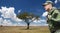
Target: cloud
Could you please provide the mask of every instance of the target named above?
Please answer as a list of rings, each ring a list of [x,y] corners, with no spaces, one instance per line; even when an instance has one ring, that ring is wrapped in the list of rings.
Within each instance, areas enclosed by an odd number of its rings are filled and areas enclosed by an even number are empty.
[[[48,23],[47,25],[46,20],[40,20],[40,22],[36,23],[38,22],[33,22],[29,25],[32,26],[48,26]]]
[[[0,26],[2,24],[3,20],[4,19],[0,18]]]
[[[32,22],[39,23],[41,22],[39,18],[38,20],[35,20]]]
[[[2,24],[4,26],[11,26],[12,24],[13,23],[9,20],[4,20]]]
[[[18,23],[12,23],[12,21],[11,20],[7,20],[5,19],[2,23],[3,26],[20,26],[22,24]]]
[[[55,0],[55,4],[59,1]]]
[[[37,23],[41,21],[39,20],[34,20],[33,22]]]
[[[55,0],[55,2],[54,0],[55,4],[59,2],[60,2],[60,0]]]
[[[2,20],[4,19],[0,18],[0,22],[4,21]]]
[[[1,16],[5,18],[11,18],[16,16],[16,14],[14,12],[14,8],[12,7],[6,8],[8,7],[1,7],[0,12],[3,14]]]
[[[8,18],[12,18],[10,19],[14,20],[18,21],[16,20],[20,21],[19,20],[21,21],[21,19],[18,19],[16,16],[15,11],[14,13],[15,8],[13,7],[8,7],[10,8],[5,7],[1,7],[0,12],[2,13],[1,17]]]
[[[32,18],[32,21],[36,23],[40,22],[40,18],[39,17],[37,21],[37,19],[34,18],[36,17]]]
[[[48,26],[46,19],[41,19],[41,18],[38,20],[34,20],[33,23],[32,22],[30,26]]]
[[[18,13],[22,12],[21,11],[21,10],[22,9],[18,10]]]
[[[43,19],[42,21],[42,19],[39,21],[44,22],[45,22],[47,21]]]
[[[0,17],[1,15],[0,20],[0,25],[7,26],[25,26],[27,25],[19,22],[24,22],[22,20],[16,17],[17,16],[15,12],[14,13],[15,9],[14,7],[7,7],[9,8],[5,7],[1,7],[0,12],[1,14]],[[35,20],[33,19],[35,18],[31,19],[34,20],[34,22],[33,20],[34,27],[36,24],[34,24],[35,23],[38,23],[38,26],[40,22],[41,23],[45,22],[45,20],[41,20],[39,17],[39,20]],[[45,16],[47,15],[47,12],[46,12],[42,15]],[[20,10],[17,12],[20,13],[22,11]],[[30,20],[29,20],[30,22],[32,21]],[[42,25],[44,25],[43,23]],[[31,23],[31,25],[32,25],[32,24]]]
[[[42,17],[46,17],[48,14],[48,12],[44,12],[42,15]]]
[[[10,25],[15,25],[15,24],[12,24],[12,21],[11,20],[15,21],[16,23],[18,23],[18,22],[22,22],[22,20],[16,17],[16,15],[14,11],[15,11],[15,8],[14,7],[9,7],[8,9],[7,7],[1,7],[1,9],[0,9],[0,13],[2,13],[0,16],[2,17],[0,18],[0,22],[2,25],[9,25],[10,26]],[[9,18],[9,20],[7,20]],[[2,18],[3,17],[3,18]],[[2,23],[1,22],[2,22]],[[17,24],[16,24],[17,25]]]

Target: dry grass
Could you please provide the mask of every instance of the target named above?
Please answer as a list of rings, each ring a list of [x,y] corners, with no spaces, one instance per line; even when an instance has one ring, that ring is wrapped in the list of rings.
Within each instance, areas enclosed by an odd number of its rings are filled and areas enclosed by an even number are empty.
[[[10,26],[11,27],[4,26],[6,27],[0,27],[0,33],[49,33],[49,30],[47,26],[39,26],[41,27],[37,26],[32,26],[34,27],[30,26],[30,29],[28,30],[26,30],[26,27],[21,27],[23,26],[18,27],[20,26],[14,26],[16,27]]]

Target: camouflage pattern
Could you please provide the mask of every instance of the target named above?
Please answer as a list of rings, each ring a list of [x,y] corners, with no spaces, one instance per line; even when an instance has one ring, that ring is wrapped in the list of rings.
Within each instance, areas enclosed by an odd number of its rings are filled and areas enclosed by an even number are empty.
[[[57,30],[60,29],[60,25],[59,27],[60,23],[60,14],[59,10],[57,10],[54,6],[48,13],[48,18],[47,23],[49,24],[49,28],[51,32],[52,33],[53,33]]]

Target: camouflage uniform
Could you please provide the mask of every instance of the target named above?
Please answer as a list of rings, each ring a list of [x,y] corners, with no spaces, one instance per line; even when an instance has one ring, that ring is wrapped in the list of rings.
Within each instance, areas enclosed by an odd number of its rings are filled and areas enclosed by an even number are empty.
[[[59,27],[60,23],[60,13],[58,9],[54,7],[52,7],[52,8],[48,13],[47,20],[48,18],[47,23],[49,24],[49,28],[51,32],[51,33],[55,33],[56,31],[60,31],[59,28],[60,30],[60,25]],[[51,1],[47,1],[42,5],[44,6],[50,3],[51,4],[53,3]]]
[[[60,29],[60,25],[59,27],[60,23],[60,15],[59,11],[55,8],[52,8],[48,14],[48,20],[47,21],[49,25],[49,28],[51,32],[55,32],[56,30]]]

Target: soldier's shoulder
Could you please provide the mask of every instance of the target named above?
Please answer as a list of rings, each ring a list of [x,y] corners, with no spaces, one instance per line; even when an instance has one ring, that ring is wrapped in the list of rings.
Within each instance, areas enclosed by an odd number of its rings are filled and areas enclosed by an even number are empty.
[[[59,13],[59,10],[55,7],[53,7],[54,11],[54,13]]]

